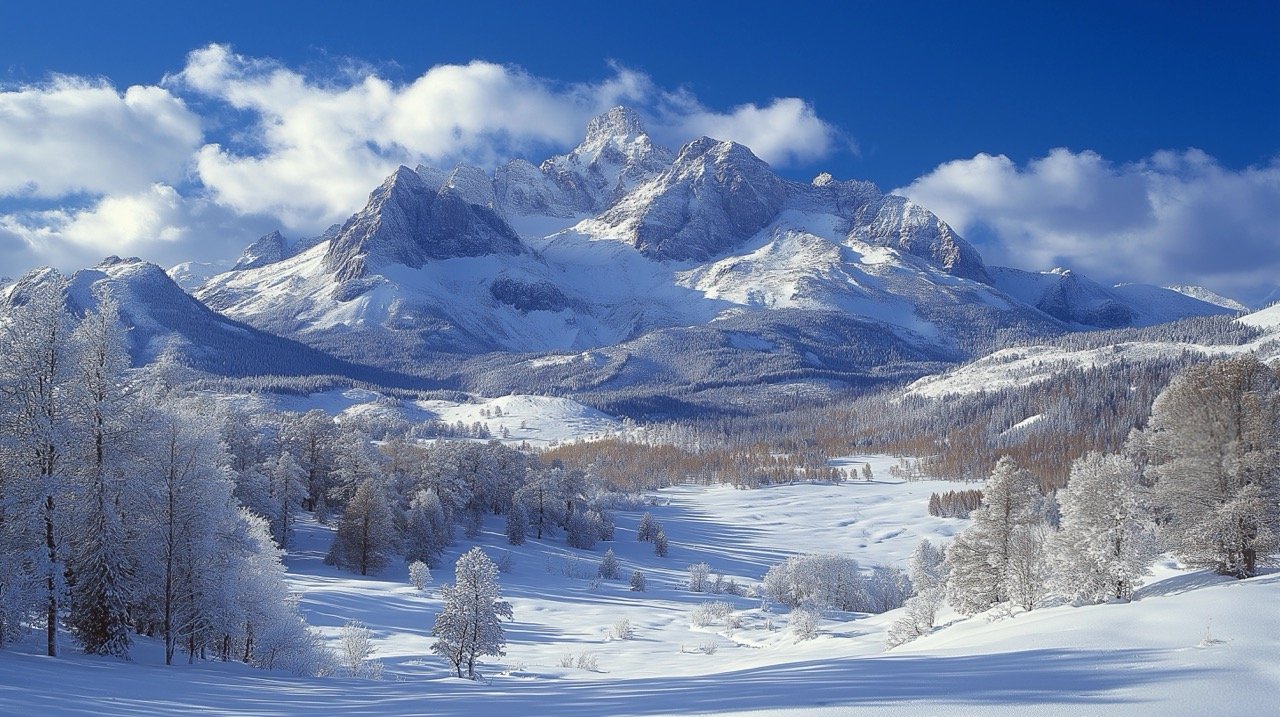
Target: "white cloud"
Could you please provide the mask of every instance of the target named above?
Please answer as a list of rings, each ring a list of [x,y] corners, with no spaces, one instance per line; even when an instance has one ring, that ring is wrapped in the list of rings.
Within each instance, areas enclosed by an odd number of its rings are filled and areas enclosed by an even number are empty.
[[[689,139],[705,135],[718,139],[735,141],[752,149],[755,154],[771,164],[784,166],[812,161],[830,155],[837,146],[838,134],[833,127],[818,117],[813,107],[797,98],[778,98],[763,108],[753,104],[744,104],[724,113],[708,110],[689,97],[680,97],[666,117],[671,126],[661,129],[662,134]]]
[[[65,208],[0,214],[0,254],[11,266],[37,262],[73,269],[95,264],[105,255],[137,255],[166,265],[189,259],[200,260],[227,257],[242,248],[248,237],[267,232],[274,223],[267,218],[240,216],[200,198],[185,198],[169,185],[158,183],[136,192],[107,195],[86,207],[70,209]]]
[[[0,195],[53,198],[77,192],[98,193],[142,190],[155,181],[175,181],[181,179],[201,138],[200,119],[168,90],[153,86],[131,86],[122,93],[105,82],[60,76],[45,84],[0,91]]]
[[[1280,162],[1237,171],[1225,168],[1201,150],[1161,151],[1138,163],[1114,164],[1094,152],[1058,149],[1021,167],[1004,155],[980,154],[971,159],[948,162],[896,191],[929,208],[976,242],[989,261],[1038,270],[1060,265],[1076,268],[1103,281],[1143,281],[1155,283],[1199,283],[1224,292],[1259,292],[1275,286],[1280,265]]]

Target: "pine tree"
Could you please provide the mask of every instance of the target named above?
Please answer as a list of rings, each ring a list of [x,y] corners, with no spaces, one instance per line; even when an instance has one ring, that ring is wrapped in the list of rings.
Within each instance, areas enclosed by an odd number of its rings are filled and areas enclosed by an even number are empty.
[[[500,599],[496,565],[478,548],[472,548],[459,559],[455,567],[455,583],[443,585],[440,591],[444,606],[435,621],[431,634],[436,638],[432,651],[448,660],[453,666],[458,677],[462,677],[465,666],[468,678],[475,679],[475,662],[482,655],[505,655],[505,636],[499,621],[502,617],[512,620],[512,610],[510,604]]]
[[[645,512],[642,516],[637,526],[637,540],[641,542],[652,542],[656,536],[658,526],[651,513]]]
[[[385,491],[376,479],[370,478],[360,483],[342,515],[329,553],[326,559],[327,563],[359,572],[362,576],[378,572],[388,563],[390,551],[394,549],[396,542],[394,517]]]
[[[610,580],[615,580],[620,578],[621,574],[621,564],[616,557],[611,548],[606,551],[598,567],[598,576],[603,579]]]
[[[629,585],[631,591],[635,591],[642,592],[646,591],[646,576],[641,570],[633,570],[630,576]]]
[[[1043,523],[1043,515],[1039,512],[1042,502],[1037,480],[1028,472],[1018,467],[1015,461],[1006,456],[1000,459],[984,486],[982,507],[972,512],[973,525],[957,536],[947,551],[946,562],[948,571],[947,600],[961,613],[972,614],[1011,599],[1011,561],[1021,557],[1014,550],[1017,529],[1022,526],[1031,526]]]
[[[654,539],[654,552],[657,557],[667,557],[669,548],[666,535],[660,525],[656,531]]]
[[[1280,548],[1280,378],[1274,370],[1251,355],[1191,366],[1173,380],[1155,401],[1145,439],[1149,476],[1155,480],[1155,501],[1165,514],[1164,539],[1184,563],[1241,578],[1253,576]]]
[[[527,518],[524,507],[518,502],[512,504],[507,513],[506,518],[505,533],[509,544],[514,545],[520,545],[525,542],[527,529]]]
[[[407,561],[421,561],[430,566],[439,567],[438,561],[445,548],[453,542],[453,527],[446,517],[441,502],[435,493],[423,490],[415,493],[406,517],[404,556]]]
[[[1154,531],[1146,509],[1139,469],[1133,462],[1120,455],[1107,456],[1094,452],[1073,462],[1067,487],[1058,492],[1061,530],[1051,539],[1050,548],[1054,570],[1054,591],[1077,602],[1101,602],[1111,599],[1128,600],[1157,555]]]

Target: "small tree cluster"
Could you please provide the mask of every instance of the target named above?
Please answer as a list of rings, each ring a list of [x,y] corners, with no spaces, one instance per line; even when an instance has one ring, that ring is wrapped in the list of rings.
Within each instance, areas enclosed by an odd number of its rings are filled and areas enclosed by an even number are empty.
[[[946,491],[942,493],[931,493],[928,505],[928,511],[931,516],[950,518],[969,518],[972,511],[980,507],[982,500],[982,491],[970,489],[957,491]]]
[[[811,554],[792,557],[768,570],[764,578],[762,590],[768,598],[793,608],[805,606],[822,609],[863,612],[878,612],[899,607],[905,599],[906,577],[898,578],[892,568],[880,568],[884,577],[871,581],[865,578],[858,563],[847,556],[824,554]]]

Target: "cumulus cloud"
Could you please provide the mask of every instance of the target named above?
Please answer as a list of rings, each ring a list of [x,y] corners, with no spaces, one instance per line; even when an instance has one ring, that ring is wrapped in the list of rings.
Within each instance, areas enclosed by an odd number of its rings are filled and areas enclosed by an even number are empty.
[[[157,183],[136,192],[106,195],[84,207],[22,211],[0,215],[0,260],[10,266],[52,264],[72,269],[95,264],[106,254],[135,255],[166,265],[186,260],[206,260],[234,255],[254,232],[265,233],[275,226],[273,219],[260,216],[243,216],[201,198],[186,198],[169,185]]]
[[[758,156],[771,164],[784,166],[817,160],[830,155],[839,143],[840,135],[830,124],[819,118],[811,105],[797,98],[780,98],[763,107],[752,104],[745,104],[723,113],[709,110],[687,95],[675,95],[671,108],[662,113],[665,125],[658,129],[661,136],[682,141],[702,136],[734,141],[747,146]]]
[[[1160,151],[1137,163],[1113,164],[1095,152],[1057,149],[1020,167],[1006,156],[985,154],[945,163],[896,192],[932,210],[978,244],[989,261],[1023,268],[1044,269],[1059,265],[1075,268],[1104,281],[1142,281],[1161,284],[1194,283],[1255,300],[1275,286],[1280,267],[1280,162],[1231,171],[1200,150]]]
[[[200,119],[182,101],[167,90],[156,86],[132,86],[121,92],[104,82],[68,77],[56,77],[47,83],[0,91],[0,195],[53,198],[72,193],[99,193],[140,190],[157,181],[173,182],[182,178],[201,139]]]

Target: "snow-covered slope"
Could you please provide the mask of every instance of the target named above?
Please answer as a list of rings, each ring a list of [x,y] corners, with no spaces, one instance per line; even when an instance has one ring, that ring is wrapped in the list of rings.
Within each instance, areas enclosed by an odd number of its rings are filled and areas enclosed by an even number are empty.
[[[248,413],[286,411],[302,413],[315,409],[323,410],[339,420],[354,419],[368,423],[402,421],[414,424],[437,422],[453,425],[460,422],[466,426],[483,425],[494,439],[513,446],[526,445],[541,448],[553,444],[592,440],[619,434],[624,429],[623,421],[567,398],[525,395],[509,395],[492,398],[473,397],[467,401],[436,399],[411,400],[395,398],[374,390],[358,388],[328,391],[304,395],[257,392],[250,394],[227,394],[220,398]]]
[[[298,342],[276,336],[218,314],[187,294],[161,267],[133,258],[109,257],[95,267],[76,272],[67,280],[66,299],[71,312],[79,314],[97,305],[99,295],[104,291],[119,302],[121,320],[128,330],[127,336],[134,363],[150,363],[164,350],[177,350],[189,367],[225,376],[269,375],[284,376],[317,375],[327,374],[404,386],[421,385],[420,380],[342,361]],[[23,299],[23,295],[37,286],[61,278],[54,270],[42,269],[27,274],[10,288],[0,305],[0,311]]]
[[[191,261],[179,263],[170,268],[167,272],[171,279],[186,291],[191,292],[195,290],[210,279],[233,268],[234,262],[223,260],[225,261],[199,262]]]
[[[1071,270],[1058,268],[1045,272],[1032,272],[1002,267],[990,267],[990,274],[996,287],[1014,298],[1066,323],[1088,328],[1146,327],[1194,316],[1233,314],[1237,309],[1227,305],[1228,300],[1205,291],[1198,296],[1190,288],[1186,291],[1141,284],[1120,284],[1113,287],[1105,287]]]
[[[431,654],[431,623],[441,604],[437,587],[415,591],[399,562],[379,576],[360,577],[322,564],[333,530],[308,520],[299,525],[287,563],[303,614],[336,647],[343,624],[354,619],[368,626],[384,670],[381,682],[344,677],[304,678],[213,662],[163,666],[162,645],[138,637],[132,663],[71,653],[51,660],[26,643],[0,650],[0,713],[112,717],[166,715],[476,715],[751,715],[755,717],[873,715],[982,715],[1063,717],[1249,715],[1272,714],[1280,679],[1275,660],[1280,624],[1280,573],[1239,581],[1162,566],[1130,604],[1046,607],[1011,617],[987,613],[964,619],[944,613],[940,627],[914,643],[885,652],[884,637],[899,611],[876,615],[828,613],[815,640],[796,640],[784,607],[764,611],[758,598],[693,593],[686,589],[687,565],[701,560],[743,585],[755,585],[767,568],[798,552],[837,552],[868,564],[903,564],[921,536],[944,542],[967,522],[927,516],[927,494],[958,484],[884,481],[893,459],[877,456],[849,457],[853,465],[871,461],[878,480],[833,486],[799,485],[756,490],[684,487],[658,491],[648,507],[671,540],[671,556],[659,558],[634,536],[641,510],[615,511],[616,539],[591,551],[568,549],[559,538],[507,545],[500,520],[491,519],[477,541],[462,539],[444,557],[450,563],[474,544],[511,565],[500,577],[502,595],[513,605],[514,621],[505,623],[507,656],[481,660],[482,681],[456,680],[443,660]],[[613,548],[626,574],[637,568],[647,575],[647,591],[631,592],[624,581],[596,580],[596,566],[605,547]],[[695,607],[712,599],[728,602],[736,621],[697,626],[689,620]],[[625,617],[633,631],[632,639],[614,639],[613,626]],[[436,570],[434,585],[451,580],[447,570]]]

